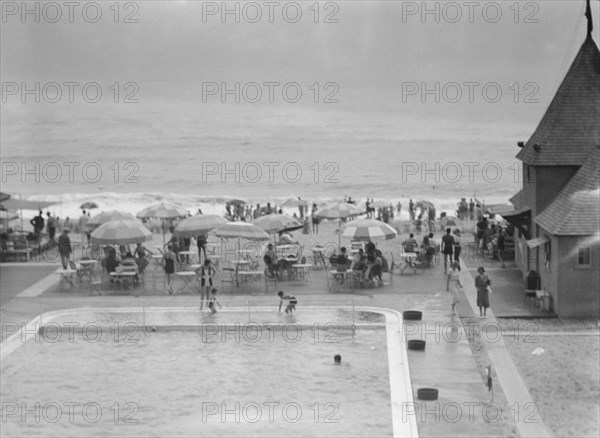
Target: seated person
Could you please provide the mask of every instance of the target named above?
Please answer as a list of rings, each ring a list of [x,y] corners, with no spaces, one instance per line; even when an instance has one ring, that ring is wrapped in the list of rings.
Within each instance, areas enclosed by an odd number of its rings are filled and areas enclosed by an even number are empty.
[[[364,255],[364,252],[362,248],[353,256],[351,267],[351,270],[360,270],[356,268],[360,263]]]
[[[117,269],[118,263],[116,257],[116,252],[114,248],[110,248],[107,256],[103,261],[103,265],[107,271],[109,275],[113,272],[116,272],[116,267]],[[113,281],[111,277],[111,282]]]
[[[274,248],[273,244],[269,243],[267,248],[267,252],[263,258],[264,261],[267,266],[270,276],[275,276],[278,266],[278,262],[276,252]]]
[[[375,254],[369,257],[369,261],[371,264],[368,275],[369,280],[372,281],[376,278],[381,285],[383,282],[382,278],[383,266],[383,262],[381,256]]]
[[[414,234],[410,232],[409,238],[402,243],[403,249],[404,247],[405,252],[415,252],[415,250],[419,247],[418,243],[414,238]]]
[[[342,247],[340,251],[340,255],[338,255],[337,260],[337,270],[340,271],[345,271],[348,269],[350,262],[347,256],[346,249],[345,247]]]
[[[374,243],[370,241],[369,240],[365,246],[365,249],[367,255],[368,255],[372,254],[375,250],[376,247]]]

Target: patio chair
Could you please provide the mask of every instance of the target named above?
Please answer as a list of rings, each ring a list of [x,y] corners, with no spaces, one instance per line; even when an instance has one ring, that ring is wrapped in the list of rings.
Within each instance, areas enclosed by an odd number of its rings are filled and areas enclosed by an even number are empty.
[[[223,269],[222,267],[221,283],[228,283],[235,284],[239,287],[235,273],[235,268],[229,267],[224,267]]]

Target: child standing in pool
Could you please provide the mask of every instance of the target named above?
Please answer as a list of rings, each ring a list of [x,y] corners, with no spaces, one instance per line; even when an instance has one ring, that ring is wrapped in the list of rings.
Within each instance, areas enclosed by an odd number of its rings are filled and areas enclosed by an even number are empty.
[[[284,300],[288,300],[288,303],[285,310],[285,313],[292,313],[295,309],[295,307],[298,302],[295,296],[287,295],[282,291],[278,291],[278,295],[280,299],[279,308],[279,312],[281,312],[282,305]]]
[[[213,288],[210,292],[209,296],[207,298],[207,305],[208,309],[210,309],[213,314],[217,313],[216,306],[217,305],[218,305],[220,310],[222,308],[221,304],[218,302],[216,298],[217,290],[216,288]]]

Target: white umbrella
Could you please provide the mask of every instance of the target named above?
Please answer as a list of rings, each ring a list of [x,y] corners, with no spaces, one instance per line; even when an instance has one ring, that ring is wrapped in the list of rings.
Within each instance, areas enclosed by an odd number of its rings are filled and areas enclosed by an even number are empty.
[[[346,224],[342,229],[343,230],[341,236],[349,238],[353,240],[365,241],[380,240],[389,240],[395,238],[397,234],[396,230],[387,224],[383,222],[372,219],[363,219]]]
[[[270,238],[268,234],[256,225],[250,223],[238,221],[239,222],[229,222],[213,230],[213,232],[217,237],[226,238],[233,238],[253,240],[261,240],[268,241]]]
[[[102,212],[94,216],[88,221],[86,225],[90,228],[94,228],[103,224],[107,222],[118,220],[131,220],[135,221],[136,219],[132,214],[124,212],[114,210],[112,211]]]
[[[136,220],[118,220],[106,222],[91,233],[91,241],[95,243],[104,244],[117,244],[140,243],[152,240],[152,234],[143,224]]]
[[[293,217],[283,214],[273,214],[262,216],[251,222],[268,233],[273,233],[285,231],[292,231],[303,227],[303,223]]]
[[[352,204],[344,203],[331,203],[333,204],[328,204],[321,208],[316,211],[315,214],[317,217],[327,219],[342,219],[353,216],[359,215],[365,213],[362,209]]]
[[[181,223],[179,223],[174,231],[174,235],[185,237],[194,237],[200,235],[206,234],[212,230],[229,222],[226,219],[217,215],[208,215],[201,214],[184,219]]]
[[[0,220],[7,221],[11,221],[9,220],[15,219],[19,217],[15,212],[10,211],[0,210]]]
[[[166,204],[162,203],[155,205],[151,206],[139,212],[136,216],[139,218],[157,218],[162,220],[163,245],[165,244],[165,240],[164,219],[174,219],[188,216],[190,214],[187,210],[172,204]]]

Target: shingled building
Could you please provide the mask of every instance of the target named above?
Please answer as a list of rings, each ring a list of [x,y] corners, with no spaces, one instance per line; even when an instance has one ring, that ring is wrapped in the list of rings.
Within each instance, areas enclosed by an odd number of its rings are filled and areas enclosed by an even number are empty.
[[[600,53],[592,37],[592,21],[588,3],[588,30],[587,37],[535,132],[525,144],[519,143],[521,150],[516,157],[522,161],[523,189],[510,199],[515,209],[502,215],[518,229],[515,248],[515,258],[525,277],[530,270],[536,270],[541,279],[541,287],[551,295],[550,306],[559,316],[598,316],[600,312],[600,103]]]

